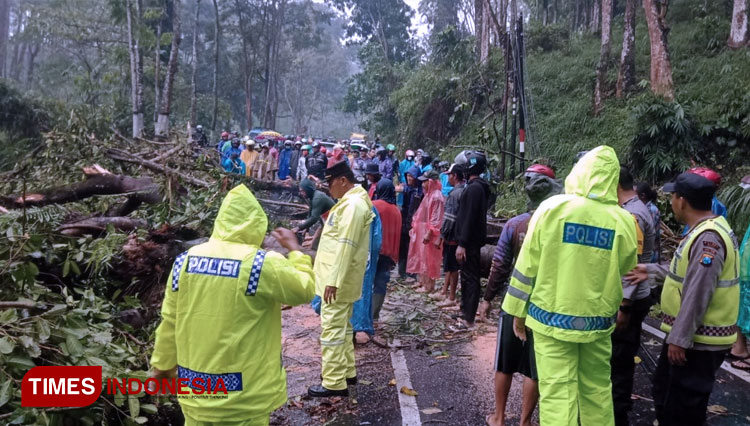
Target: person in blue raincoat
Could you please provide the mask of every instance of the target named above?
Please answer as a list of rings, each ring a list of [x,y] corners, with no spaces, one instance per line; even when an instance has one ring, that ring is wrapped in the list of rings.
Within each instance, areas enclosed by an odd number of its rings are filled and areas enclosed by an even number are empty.
[[[285,180],[290,176],[291,166],[291,158],[293,153],[292,148],[292,142],[289,140],[287,140],[284,145],[284,149],[280,152],[279,157],[279,164],[278,175],[280,180]]]
[[[224,151],[221,164],[223,169],[228,173],[234,173],[244,175],[245,173],[245,165],[240,158],[241,152],[239,139],[236,138],[231,141],[231,145]]]
[[[382,241],[382,231],[381,220],[377,210],[373,207],[373,213],[375,216],[370,226],[370,235],[369,256],[362,286],[362,295],[360,299],[354,303],[353,313],[350,321],[355,334],[359,332],[363,332],[373,336],[374,332],[371,305],[372,294],[377,263]],[[320,314],[321,298],[316,295],[312,301],[312,305],[316,313]]]

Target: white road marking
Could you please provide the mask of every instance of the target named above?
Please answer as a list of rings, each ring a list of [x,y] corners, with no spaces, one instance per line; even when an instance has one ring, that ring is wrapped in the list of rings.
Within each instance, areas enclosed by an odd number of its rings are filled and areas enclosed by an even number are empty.
[[[422,425],[416,399],[416,397],[407,395],[399,391],[403,385],[413,390],[405,357],[403,352],[400,348],[397,352],[391,352],[391,359],[396,381],[396,385],[400,407],[403,426],[420,426]],[[398,339],[394,339],[392,345],[397,347],[401,344]]]
[[[725,361],[721,364],[721,368],[739,378],[749,383],[750,383],[750,374],[745,371],[733,368],[729,362]],[[666,335],[665,333],[645,323],[642,324],[643,329],[651,334],[663,339]]]

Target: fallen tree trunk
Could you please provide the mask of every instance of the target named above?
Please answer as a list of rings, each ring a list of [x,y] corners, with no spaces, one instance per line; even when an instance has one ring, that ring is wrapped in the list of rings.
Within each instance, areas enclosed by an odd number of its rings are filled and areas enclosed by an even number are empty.
[[[150,178],[136,178],[128,176],[109,174],[89,174],[92,169],[86,169],[87,179],[78,183],[32,191],[22,194],[0,197],[0,205],[7,208],[14,209],[33,206],[43,206],[51,204],[59,204],[78,201],[92,196],[99,195],[131,194],[141,202],[155,203],[161,200],[160,187]]]
[[[87,234],[99,234],[105,231],[108,225],[112,225],[116,229],[122,231],[129,232],[139,228],[146,228],[148,224],[144,221],[127,217],[92,217],[72,223],[64,224],[59,227],[58,231],[64,235],[71,236],[79,236]]]
[[[169,175],[179,176],[181,178],[186,182],[192,185],[205,188],[211,187],[211,185],[207,182],[188,175],[171,168],[157,163],[153,161],[147,160],[129,153],[123,150],[115,148],[110,148],[105,152],[109,157],[119,161],[129,162],[140,165],[150,170]]]

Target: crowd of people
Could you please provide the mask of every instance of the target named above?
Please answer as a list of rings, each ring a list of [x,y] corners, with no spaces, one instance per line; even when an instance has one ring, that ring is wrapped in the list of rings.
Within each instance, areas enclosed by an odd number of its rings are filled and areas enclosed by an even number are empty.
[[[211,240],[179,256],[170,274],[152,362],[157,377],[173,374],[232,379],[243,392],[222,402],[182,401],[184,414],[196,421],[253,421],[268,425],[268,415],[286,400],[285,372],[280,366],[280,304],[297,305],[311,301],[321,320],[321,382],[308,388],[309,397],[346,396],[357,381],[354,347],[356,333],[375,334],[393,269],[419,292],[428,293],[441,309],[458,309],[454,331],[474,329],[476,322],[486,321],[494,298],[501,298],[495,371],[495,411],[486,416],[487,425],[502,425],[514,372],[524,375],[521,425],[528,426],[538,403],[542,425],[628,425],[636,357],[640,344],[642,322],[655,302],[661,301],[661,329],[667,333],[653,378],[653,404],[660,425],[703,425],[716,372],[727,354],[746,364],[749,356],[741,333],[750,334],[750,296],[745,289],[740,303],[740,270],[750,265],[725,217],[726,209],[715,196],[721,177],[707,168],[690,169],[662,188],[670,194],[673,216],[687,227],[670,265],[660,263],[661,220],[655,193],[647,184],[635,182],[627,167],[621,166],[613,149],[605,145],[581,154],[563,184],[549,165],[533,164],[524,172],[527,211],[508,220],[495,246],[486,288],[482,291],[481,249],[488,243],[487,218],[492,199],[485,153],[468,149],[446,163],[421,150],[407,150],[398,162],[394,145],[363,147],[339,143],[329,153],[317,142],[285,140],[280,150],[272,143],[255,150],[255,142],[248,138],[242,151],[238,138],[227,137],[228,147],[220,144],[225,170],[264,179],[299,180],[300,195],[310,204],[309,217],[290,230],[279,228],[272,233],[289,252],[288,258],[259,248],[268,220],[249,189],[240,184],[222,203]],[[297,233],[321,225],[314,264],[302,253]],[[201,258],[237,261],[236,269],[223,268],[215,274],[200,271]],[[238,347],[248,348],[248,356],[237,356]],[[750,229],[741,246],[749,245]],[[221,345],[228,340],[242,345]]]

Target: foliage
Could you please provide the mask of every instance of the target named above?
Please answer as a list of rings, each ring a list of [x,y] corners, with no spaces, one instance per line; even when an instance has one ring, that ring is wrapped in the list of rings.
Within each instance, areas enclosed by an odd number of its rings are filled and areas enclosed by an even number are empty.
[[[629,159],[630,164],[636,174],[649,181],[662,181],[689,167],[691,159],[697,159],[700,149],[694,123],[687,117],[684,108],[677,102],[669,102],[659,99],[650,99],[634,107],[633,113],[637,128],[639,132],[634,139],[630,148]]]
[[[542,25],[538,22],[534,22],[527,31],[528,41],[526,46],[528,51],[538,50],[543,52],[547,52],[564,49],[569,41],[570,37],[570,31],[568,26],[563,24]]]
[[[740,239],[750,224],[750,190],[744,189],[738,185],[726,185],[724,190],[722,190],[719,196],[727,206],[728,214],[728,219],[731,226]],[[745,168],[745,173],[750,172],[750,169]]]

